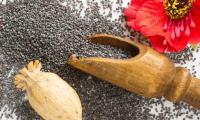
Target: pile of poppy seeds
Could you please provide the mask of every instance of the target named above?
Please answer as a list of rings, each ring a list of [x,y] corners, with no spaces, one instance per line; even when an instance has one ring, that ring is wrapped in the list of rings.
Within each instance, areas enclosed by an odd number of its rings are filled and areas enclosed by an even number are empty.
[[[86,3],[79,0],[68,0],[64,1],[46,0],[33,0],[17,1],[15,2],[9,2],[0,5],[0,16],[3,16],[4,20],[4,27],[0,32],[0,120],[39,120],[41,119],[30,106],[27,98],[24,92],[16,89],[13,84],[13,78],[17,71],[32,60],[39,59],[43,64],[43,70],[56,73],[69,83],[69,84],[75,88],[81,99],[83,108],[83,120],[151,120],[192,119],[199,119],[200,115],[200,111],[192,107],[181,102],[173,104],[163,98],[157,99],[148,99],[126,91],[71,67],[67,64],[67,60],[70,55],[76,53],[79,57],[99,56],[119,59],[123,59],[131,57],[131,53],[125,50],[107,46],[92,43],[86,38],[90,35],[97,33],[106,33],[121,36],[126,36],[143,42],[143,37],[138,33],[129,30],[124,23],[125,20],[122,14],[124,8],[122,0],[120,0],[113,2],[106,0],[99,2],[87,0],[87,7],[84,7]],[[173,59],[176,64],[184,64],[189,61],[196,61],[192,54],[198,52],[198,47],[194,51],[192,47],[187,49],[180,53],[166,54]],[[121,14],[117,19],[113,20],[113,11]],[[117,5],[117,8],[113,9],[113,5]],[[194,70],[194,66],[192,66],[191,71]],[[196,75],[194,71],[192,75]],[[102,7],[105,11],[102,12]]]

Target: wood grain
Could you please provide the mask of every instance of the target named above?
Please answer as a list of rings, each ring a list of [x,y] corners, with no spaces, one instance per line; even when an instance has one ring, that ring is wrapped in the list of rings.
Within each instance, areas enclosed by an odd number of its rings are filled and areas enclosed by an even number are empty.
[[[163,96],[169,100],[173,102],[181,101],[182,100],[196,107],[200,108],[200,81],[195,78],[192,78],[191,75],[187,69],[180,67],[175,67],[174,63],[170,59],[164,55],[156,51],[149,47],[143,45],[139,43],[128,39],[105,34],[96,34],[98,35],[91,36],[90,39],[93,42],[102,44],[106,45],[110,45],[121,48],[124,48],[131,51],[133,53],[133,57],[125,60],[117,59],[106,58],[96,57],[83,58],[77,59],[75,54],[69,58],[68,63],[74,67],[111,83],[127,90],[146,97],[155,97],[157,98]]]

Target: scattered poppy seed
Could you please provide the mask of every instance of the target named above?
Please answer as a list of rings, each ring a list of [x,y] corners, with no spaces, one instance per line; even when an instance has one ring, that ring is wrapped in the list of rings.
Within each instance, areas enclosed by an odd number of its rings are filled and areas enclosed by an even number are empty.
[[[117,0],[116,4],[120,5],[113,11],[112,5],[115,3],[108,0],[98,3],[92,0],[87,0],[88,8],[84,7],[84,3],[80,0],[68,0],[64,1],[46,0],[28,0],[12,3],[11,2],[6,5],[0,5],[0,15],[2,15],[5,21],[4,29],[0,31],[0,93],[0,110],[4,111],[0,114],[0,119],[5,118],[9,119],[30,120],[39,120],[41,119],[31,108],[24,93],[15,89],[12,80],[17,71],[29,61],[35,59],[41,60],[44,65],[45,71],[49,71],[57,73],[64,79],[68,81],[77,91],[81,98],[83,109],[83,120],[110,120],[111,117],[114,120],[160,120],[177,119],[184,116],[187,119],[193,119],[197,118],[200,112],[192,107],[180,102],[181,103],[172,104],[163,98],[157,99],[150,99],[139,96],[112,85],[75,69],[66,64],[68,56],[71,54],[76,53],[81,57],[98,56],[124,59],[130,57],[130,52],[126,51],[122,49],[118,49],[108,46],[93,44],[86,39],[87,36],[96,33],[106,33],[121,36],[127,36],[133,39],[138,40],[142,43],[148,44],[139,33],[129,30],[125,25],[123,16],[120,16],[118,19],[112,20],[113,15],[111,11],[122,13],[123,9],[123,0]],[[192,54],[188,47],[185,51],[175,54],[167,54],[177,63],[181,63],[183,64],[192,59]],[[108,12],[104,11],[105,17],[101,14],[100,10],[103,5],[103,9],[108,9]],[[85,10],[84,17],[81,18],[83,8]]]

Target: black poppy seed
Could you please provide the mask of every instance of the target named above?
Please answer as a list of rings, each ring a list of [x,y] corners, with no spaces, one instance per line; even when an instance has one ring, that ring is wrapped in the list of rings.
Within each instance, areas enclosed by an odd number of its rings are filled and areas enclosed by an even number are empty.
[[[184,50],[178,53],[167,53],[166,55],[170,57],[175,63],[183,64],[187,63],[185,62],[193,59],[193,55],[192,51],[190,47],[189,47]]]
[[[129,38],[137,40],[142,43],[149,45],[148,41],[138,33],[128,29],[124,23],[124,19],[122,16],[114,21],[107,19],[113,17],[110,11],[107,16],[102,16],[99,11],[100,7],[93,1],[88,1],[89,6],[85,11],[85,17],[81,18],[79,17],[83,8],[83,3],[79,0],[65,0],[66,4],[73,7],[61,6],[57,1],[49,0],[48,1],[42,0],[35,1],[33,0],[26,0],[28,1],[20,2],[10,3],[5,6],[0,5],[0,14],[5,18],[5,26],[0,33],[0,68],[0,83],[2,87],[2,92],[0,92],[0,109],[5,105],[9,106],[3,110],[7,111],[9,108],[12,112],[6,115],[8,119],[14,117],[10,114],[13,113],[17,115],[17,119],[24,120],[41,119],[31,108],[27,100],[24,100],[25,94],[15,89],[11,80],[14,74],[27,62],[34,59],[42,60],[45,71],[51,71],[59,74],[64,79],[68,81],[77,91],[81,99],[84,111],[83,112],[83,120],[88,120],[92,119],[110,120],[111,117],[114,120],[119,120],[123,119],[130,120],[166,120],[181,116],[185,114],[193,114],[198,117],[199,111],[185,104],[173,104],[174,109],[165,105],[166,99],[149,99],[133,94],[94,77],[88,79],[88,75],[66,65],[66,61],[69,55],[74,53],[78,53],[79,57],[99,56],[117,58],[125,58],[130,57],[130,52],[121,49],[117,49],[110,46],[106,46],[93,44],[86,40],[85,37],[95,33],[107,33],[122,36],[129,36]],[[183,64],[191,59],[192,54],[188,48],[182,52],[174,54],[167,54],[177,63],[181,63]],[[108,0],[100,2],[103,8],[110,10],[111,12],[113,3]],[[116,11],[123,12],[123,6],[119,6]],[[9,78],[6,77],[11,70],[14,66],[14,70]],[[150,113],[153,108],[159,115]],[[118,5],[122,3],[122,0],[117,0]],[[74,8],[79,5],[80,5],[79,10]],[[183,109],[188,112],[180,111]],[[161,109],[157,107],[161,105]]]

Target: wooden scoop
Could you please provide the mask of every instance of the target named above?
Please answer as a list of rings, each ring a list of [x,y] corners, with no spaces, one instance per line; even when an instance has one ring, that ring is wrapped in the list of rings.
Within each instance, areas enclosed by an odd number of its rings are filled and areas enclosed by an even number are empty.
[[[155,97],[157,98],[163,96],[170,101],[175,102],[179,101],[183,101],[195,107],[200,108],[200,80],[196,79],[197,78],[192,77],[188,70],[182,67],[175,67],[173,62],[167,57],[163,54],[157,52],[151,48],[143,45],[139,43],[128,39],[105,34],[96,34],[98,35],[91,36],[90,39],[93,42],[102,44],[106,45],[110,45],[121,48],[124,48],[132,52],[133,57],[128,59],[123,60],[119,59],[115,59],[96,57],[83,58],[77,59],[76,55],[72,55],[69,59],[68,63],[76,68],[93,75],[104,80],[121,87],[131,92],[147,97]]]

